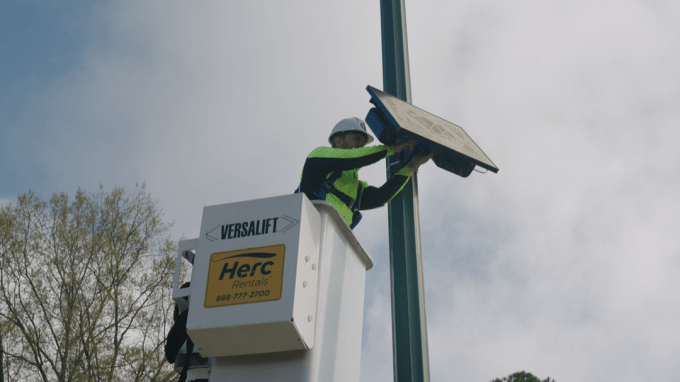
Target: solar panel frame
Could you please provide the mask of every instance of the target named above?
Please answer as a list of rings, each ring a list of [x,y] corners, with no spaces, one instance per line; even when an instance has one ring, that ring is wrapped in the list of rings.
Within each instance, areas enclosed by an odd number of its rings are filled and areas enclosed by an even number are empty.
[[[435,154],[435,163],[440,152],[451,150],[451,159],[468,161],[497,174],[499,169],[461,127],[439,117],[368,85],[367,90],[371,96],[373,102],[390,122],[400,135],[406,135],[429,143]],[[447,161],[442,158],[439,162]]]

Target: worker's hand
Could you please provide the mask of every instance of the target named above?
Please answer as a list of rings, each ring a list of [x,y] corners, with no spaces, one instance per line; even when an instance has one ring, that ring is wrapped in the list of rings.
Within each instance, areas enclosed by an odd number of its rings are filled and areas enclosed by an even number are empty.
[[[407,166],[413,169],[413,170],[417,170],[419,166],[425,163],[431,159],[433,157],[434,153],[430,150],[429,153],[421,155],[415,156],[413,157],[411,161]]]
[[[391,149],[395,151],[395,153],[400,153],[406,149],[413,150],[414,146],[415,146],[415,142],[413,139],[409,138],[399,142],[392,146],[391,145]]]

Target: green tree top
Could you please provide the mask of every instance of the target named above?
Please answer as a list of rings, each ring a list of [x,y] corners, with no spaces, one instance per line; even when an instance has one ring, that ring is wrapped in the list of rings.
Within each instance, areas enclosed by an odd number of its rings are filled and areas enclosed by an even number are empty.
[[[544,380],[542,380],[530,373],[524,371],[520,371],[510,375],[501,379],[496,378],[490,382],[555,382],[555,380],[550,379],[550,376]]]
[[[18,196],[17,203],[0,207],[0,349],[5,351],[2,363],[5,381],[168,381],[176,377],[164,360],[163,345],[168,328],[172,304],[169,292],[172,280],[174,243],[168,239],[170,225],[163,222],[161,210],[142,185],[130,194],[121,188],[89,194],[79,189],[73,198],[64,193],[55,193],[47,203],[31,192]]]

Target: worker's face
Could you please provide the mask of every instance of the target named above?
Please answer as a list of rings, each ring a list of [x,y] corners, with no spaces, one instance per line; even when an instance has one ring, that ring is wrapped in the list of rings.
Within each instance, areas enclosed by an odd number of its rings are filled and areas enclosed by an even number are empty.
[[[336,148],[346,149],[350,149],[363,147],[367,144],[367,140],[362,134],[354,133],[348,133],[341,136],[335,138],[335,142],[336,144]]]

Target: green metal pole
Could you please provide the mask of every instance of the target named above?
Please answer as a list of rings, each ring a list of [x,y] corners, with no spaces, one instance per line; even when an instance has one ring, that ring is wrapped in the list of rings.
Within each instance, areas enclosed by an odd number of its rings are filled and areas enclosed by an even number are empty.
[[[394,379],[399,382],[406,381],[412,382],[429,381],[429,364],[426,321],[418,201],[417,177],[415,174],[399,195],[388,204],[389,224],[392,305]],[[381,0],[381,7],[384,91],[405,101],[411,103],[411,95],[404,0]],[[398,170],[407,164],[401,155],[395,155],[387,159],[387,178],[391,178]]]

